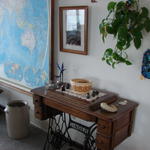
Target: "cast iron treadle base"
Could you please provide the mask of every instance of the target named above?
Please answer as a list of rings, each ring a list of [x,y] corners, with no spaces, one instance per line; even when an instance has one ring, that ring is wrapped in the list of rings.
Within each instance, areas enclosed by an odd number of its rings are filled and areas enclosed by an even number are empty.
[[[61,150],[61,149],[64,145],[68,143],[72,146],[74,146],[81,149],[82,150],[96,150],[95,137],[94,139],[93,133],[96,129],[97,128],[96,123],[94,123],[90,126],[89,127],[81,124],[73,120],[69,114],[67,119],[65,112],[60,114],[56,116],[51,116],[53,117],[49,118],[49,124],[46,141],[45,142],[43,150],[50,150],[50,144],[54,150]],[[85,137],[83,145],[80,144],[72,140],[70,135],[69,133],[69,129],[73,129],[78,131],[84,134],[85,136]],[[73,150],[73,148],[69,148],[68,150]],[[67,120],[68,118],[68,122],[67,124]]]

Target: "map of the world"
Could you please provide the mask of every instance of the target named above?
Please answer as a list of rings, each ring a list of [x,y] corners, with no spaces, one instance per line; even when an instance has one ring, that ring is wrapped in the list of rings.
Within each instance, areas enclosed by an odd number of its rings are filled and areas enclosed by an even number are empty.
[[[49,76],[49,36],[48,26],[49,10],[48,6],[49,6],[48,0],[0,0],[0,77],[16,82],[31,88],[41,86],[45,84],[48,80]]]

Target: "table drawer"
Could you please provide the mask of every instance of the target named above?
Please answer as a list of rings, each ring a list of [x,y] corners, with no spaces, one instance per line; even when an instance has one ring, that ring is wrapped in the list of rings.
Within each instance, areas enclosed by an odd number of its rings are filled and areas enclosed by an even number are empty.
[[[38,96],[39,95],[34,95],[33,97],[34,111],[35,117],[41,120],[44,120],[48,118],[47,108],[49,108],[43,104],[43,100],[42,97]]]
[[[113,145],[114,147],[121,143],[121,142],[129,136],[128,132],[129,128],[129,124],[125,126],[117,131],[113,137]]]
[[[115,122],[114,120],[114,127],[115,131],[120,129],[124,127],[125,126],[130,123],[131,119],[131,115],[130,112],[128,112],[126,113],[121,116],[120,115],[120,119],[119,117]]]
[[[98,124],[97,130],[98,132],[109,136],[110,134],[111,136],[112,130],[112,122],[106,121],[99,119]]]
[[[42,107],[35,106],[34,109],[34,111],[35,117],[41,120],[43,120],[44,116],[44,114],[42,108]]]
[[[110,137],[106,137],[97,133],[96,140],[96,145],[98,149],[106,150],[110,150],[111,146],[111,140],[112,142],[111,137],[109,138]]]
[[[33,98],[33,104],[37,106],[41,106],[42,104],[42,102],[41,97],[40,97],[36,95],[34,95]]]

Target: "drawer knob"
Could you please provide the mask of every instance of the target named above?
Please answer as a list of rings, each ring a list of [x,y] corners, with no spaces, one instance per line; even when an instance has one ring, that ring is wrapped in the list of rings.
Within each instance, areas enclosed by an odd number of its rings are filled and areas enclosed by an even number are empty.
[[[38,100],[38,99],[36,99],[35,101],[37,104]]]
[[[37,114],[39,114],[38,110],[36,113]]]

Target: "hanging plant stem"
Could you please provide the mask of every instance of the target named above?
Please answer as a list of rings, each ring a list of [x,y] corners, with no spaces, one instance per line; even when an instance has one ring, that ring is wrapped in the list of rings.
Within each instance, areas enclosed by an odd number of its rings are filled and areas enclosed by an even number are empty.
[[[115,2],[113,1],[109,2],[107,7],[108,13],[107,17],[102,20],[99,27],[100,33],[102,36],[103,43],[109,34],[113,35],[116,39],[116,43],[115,48],[110,48],[106,49],[102,58],[103,61],[106,61],[107,64],[112,66],[114,68],[116,64],[123,63],[127,65],[131,65],[132,64],[130,60],[128,59],[128,55],[126,50],[130,47],[131,43],[133,42],[136,49],[140,49],[143,37],[143,30],[147,31],[148,33],[150,30],[150,23],[149,12],[147,8],[145,7],[139,7],[139,0],[129,0],[125,1]]]

